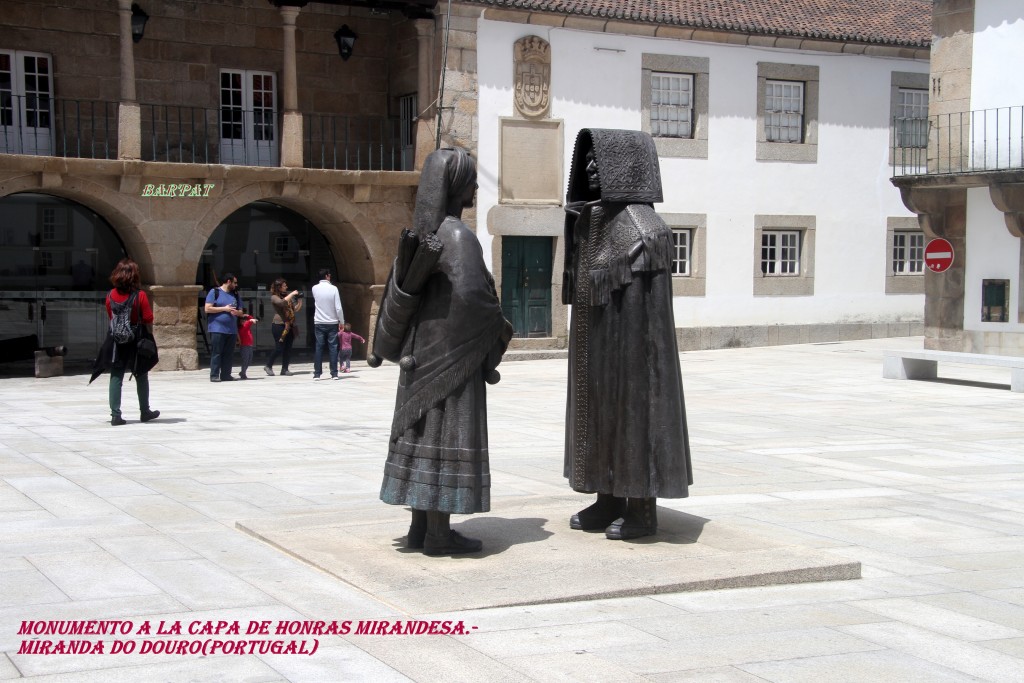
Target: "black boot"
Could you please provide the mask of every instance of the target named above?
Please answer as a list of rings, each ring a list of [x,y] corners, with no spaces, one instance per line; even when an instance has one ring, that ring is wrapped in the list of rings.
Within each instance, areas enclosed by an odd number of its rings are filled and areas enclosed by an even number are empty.
[[[430,511],[425,514],[427,518],[427,531],[424,542],[424,554],[430,556],[451,555],[478,552],[483,548],[480,540],[468,538],[450,528],[450,514]]]
[[[596,531],[605,529],[624,514],[626,507],[626,499],[607,494],[598,493],[596,502],[572,516],[570,520],[570,527],[575,530]]]
[[[639,538],[656,534],[657,529],[656,498],[627,498],[625,515],[621,518],[617,519],[609,525],[605,531],[607,539],[618,540],[625,540]]]
[[[422,510],[412,509],[412,522],[410,526],[405,547],[409,549],[422,549],[427,531],[427,512]]]

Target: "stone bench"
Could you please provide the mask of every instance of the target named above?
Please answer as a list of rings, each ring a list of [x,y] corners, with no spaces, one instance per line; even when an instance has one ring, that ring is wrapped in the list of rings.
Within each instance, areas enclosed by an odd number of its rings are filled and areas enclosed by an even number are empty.
[[[1004,356],[935,350],[884,350],[883,355],[883,377],[889,379],[936,379],[938,362],[982,365],[1010,368],[1010,386],[1012,392],[1024,392],[1024,357]]]

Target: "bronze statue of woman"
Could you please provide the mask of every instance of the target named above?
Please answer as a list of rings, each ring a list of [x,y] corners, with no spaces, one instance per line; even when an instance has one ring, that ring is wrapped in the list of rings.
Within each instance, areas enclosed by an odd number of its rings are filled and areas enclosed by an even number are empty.
[[[441,253],[416,293],[403,291],[403,282],[393,270],[382,301],[376,337],[395,340],[394,350],[377,354],[386,359],[401,356],[401,369],[387,461],[380,496],[385,503],[412,507],[412,517],[406,547],[421,549],[428,555],[448,555],[481,551],[482,541],[466,537],[450,527],[450,515],[483,512],[490,510],[486,382],[497,382],[496,368],[512,336],[512,325],[503,317],[493,278],[484,263],[482,248],[474,232],[460,220],[463,209],[472,205],[476,187],[475,161],[462,149],[440,149],[428,156],[423,169],[414,212],[414,241]]]

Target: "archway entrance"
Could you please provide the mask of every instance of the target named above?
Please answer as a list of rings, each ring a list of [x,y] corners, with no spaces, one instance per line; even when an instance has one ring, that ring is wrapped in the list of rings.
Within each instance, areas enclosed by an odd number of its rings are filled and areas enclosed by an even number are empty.
[[[217,227],[207,242],[197,269],[196,283],[204,287],[198,304],[200,309],[197,350],[208,357],[209,350],[202,308],[206,295],[212,287],[218,286],[224,273],[233,273],[239,279],[240,295],[247,310],[261,320],[254,330],[256,350],[271,350],[274,345],[271,328],[274,313],[268,289],[271,282],[278,277],[285,277],[291,289],[299,289],[311,300],[311,288],[316,282],[316,273],[321,268],[330,268],[337,282],[340,278],[336,261],[325,238],[315,225],[294,211],[268,202],[259,201],[238,209]],[[298,317],[303,322],[294,349],[313,348],[312,331],[313,305],[305,305]]]
[[[124,245],[108,222],[91,210],[70,200],[36,193],[22,193],[0,198],[0,341],[35,336],[39,346],[68,346],[67,362],[84,364],[95,357],[105,337],[108,324],[103,299],[109,288],[108,276],[118,261],[127,255]]]

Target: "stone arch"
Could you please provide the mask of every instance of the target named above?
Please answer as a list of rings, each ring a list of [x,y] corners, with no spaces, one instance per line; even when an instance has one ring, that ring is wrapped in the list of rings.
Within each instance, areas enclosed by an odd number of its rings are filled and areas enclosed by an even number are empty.
[[[237,209],[257,201],[269,202],[296,212],[311,221],[325,237],[347,281],[365,285],[382,283],[386,277],[388,267],[385,246],[373,221],[353,202],[345,198],[334,187],[299,185],[297,190],[286,196],[281,192],[281,183],[255,182],[224,193],[197,221],[191,235],[185,244],[183,260],[192,263],[198,262],[202,251],[215,229]]]
[[[153,283],[156,276],[150,247],[138,227],[146,218],[135,203],[125,199],[122,194],[103,185],[83,178],[70,176],[62,177],[60,183],[46,183],[43,175],[34,173],[6,181],[0,187],[0,197],[29,192],[48,195],[73,201],[94,211],[110,224],[124,244],[129,256],[139,264],[143,281]]]

